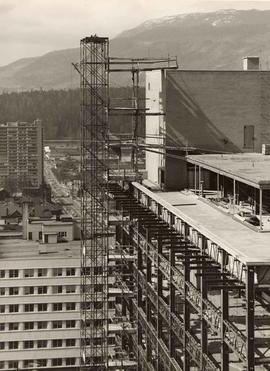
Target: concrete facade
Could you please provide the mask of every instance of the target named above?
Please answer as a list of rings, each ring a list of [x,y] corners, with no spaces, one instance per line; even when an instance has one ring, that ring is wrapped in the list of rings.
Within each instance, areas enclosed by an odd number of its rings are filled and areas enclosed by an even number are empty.
[[[58,369],[71,370],[79,366],[80,320],[80,244],[76,242],[63,244],[51,245],[44,254],[39,248],[39,244],[33,241],[27,241],[12,239],[0,241],[0,251],[1,255],[0,266],[1,279],[0,284],[0,305],[1,315],[0,331],[1,335],[0,348],[0,369],[13,369],[26,370],[39,368],[46,369]]]
[[[262,144],[270,142],[270,129],[269,125],[270,113],[270,72],[254,71],[168,71],[166,82],[166,128],[169,142],[174,138],[179,144],[193,146],[203,151],[226,152],[261,152]],[[248,126],[254,129],[254,134],[250,141],[245,140],[245,128]]]
[[[165,113],[165,121],[162,117],[164,127],[166,131],[166,146],[189,147],[194,148],[195,153],[218,153],[261,152],[262,144],[270,143],[270,72],[257,70],[247,71],[204,71],[173,70],[164,72],[162,80],[161,75],[156,72],[147,72],[146,89],[147,107],[151,110],[156,110],[158,97],[163,97],[159,102],[159,106]],[[166,170],[164,175],[165,189],[175,188],[176,183],[180,182],[182,189],[186,178],[185,170],[180,163],[181,162],[169,157],[162,159],[163,156],[148,152],[146,156],[146,168],[148,172],[148,179],[156,184],[160,184],[157,167],[162,165]],[[157,133],[159,116],[147,116],[146,121],[146,135]],[[174,163],[179,163],[179,170]]]

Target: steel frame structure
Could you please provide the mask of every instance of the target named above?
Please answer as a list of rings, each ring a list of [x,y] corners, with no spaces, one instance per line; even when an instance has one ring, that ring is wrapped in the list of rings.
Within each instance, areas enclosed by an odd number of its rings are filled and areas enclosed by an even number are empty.
[[[122,240],[118,240],[119,245],[129,244],[129,253],[133,250],[134,257],[132,268],[136,291],[136,295],[132,301],[126,304],[136,320],[137,328],[136,336],[133,335],[132,349],[137,354],[138,370],[173,370],[177,371],[194,369],[201,370],[216,370],[229,371],[232,360],[230,354],[234,354],[244,369],[252,371],[256,365],[263,365],[268,369],[270,362],[269,357],[265,357],[256,346],[255,337],[255,300],[256,288],[254,282],[255,266],[244,266],[199,230],[198,226],[192,225],[189,221],[182,219],[174,213],[173,207],[160,200],[158,196],[137,183],[133,183],[130,194],[123,190],[117,193],[111,192],[111,197],[115,200],[124,217],[125,222],[122,226],[124,236]],[[239,330],[229,318],[229,291],[245,292],[246,302],[246,323],[244,332]],[[220,290],[221,307],[219,308],[212,303],[208,296],[211,290]],[[221,342],[218,357],[214,357],[210,350],[211,341],[217,341]],[[164,281],[167,287],[164,294]]]
[[[255,340],[255,293],[254,277],[256,266],[246,266],[222,248],[198,226],[176,214],[174,208],[137,182],[141,177],[137,164],[138,150],[146,150],[137,140],[138,117],[149,114],[140,106],[139,85],[139,72],[157,69],[177,68],[177,62],[163,59],[158,60],[119,58],[109,58],[109,39],[92,36],[81,40],[81,58],[79,66],[75,66],[81,77],[81,104],[82,240],[81,369],[85,371],[125,370],[136,371],[188,371],[192,369],[212,371],[229,371],[232,354],[246,370],[253,371],[256,364],[270,365],[270,361],[257,350]],[[110,151],[116,144],[110,142],[109,114],[129,115],[134,118],[133,133],[126,143],[118,142],[117,146],[132,144],[132,168],[118,173],[108,168]],[[109,73],[130,71],[133,85],[132,106],[112,108],[109,103]],[[232,290],[246,294],[246,317],[245,332],[241,331],[230,319],[230,294]],[[220,307],[216,306],[209,298],[212,290],[220,291]],[[113,322],[109,314],[108,301],[113,297],[116,302]],[[107,339],[113,333],[115,338],[114,353]],[[214,342],[219,342],[218,358],[210,346]],[[114,235],[113,247],[109,247],[109,238]],[[156,111],[155,115],[164,114]]]

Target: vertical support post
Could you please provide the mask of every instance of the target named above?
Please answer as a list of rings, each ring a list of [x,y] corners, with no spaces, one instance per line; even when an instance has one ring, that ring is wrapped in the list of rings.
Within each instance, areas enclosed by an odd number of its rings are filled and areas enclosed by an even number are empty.
[[[183,371],[190,371],[190,358],[188,350],[187,352],[188,343],[188,339],[186,335],[187,331],[188,333],[190,329],[190,307],[189,303],[187,299],[187,288],[186,284],[185,284],[184,293],[184,328],[185,334],[184,341],[184,345],[183,350],[184,348],[184,354]],[[187,261],[184,266],[184,277],[185,283],[188,282],[190,281],[190,271],[189,264]]]
[[[254,371],[255,367],[254,346],[255,337],[254,339],[255,314],[255,307],[254,302],[255,297],[254,278],[254,271],[255,271],[253,266],[247,266],[246,277],[246,302],[247,306],[246,313],[246,333],[247,365],[247,371]]]
[[[261,231],[262,229],[262,209],[263,195],[263,191],[260,187],[260,192],[259,196],[260,194],[259,207],[259,215],[260,225],[259,227]]]
[[[194,165],[194,189],[196,195],[197,187],[197,165]]]
[[[218,172],[217,174],[217,193],[219,193],[220,183],[220,176]]]
[[[199,183],[198,181],[199,185],[199,192],[200,194],[201,180],[201,168],[199,165]]]
[[[228,290],[222,288],[221,293],[221,371],[229,371],[229,348],[225,341],[224,342],[225,337],[226,333],[225,335],[226,330],[224,324],[224,320],[228,320],[229,316],[229,301]],[[222,272],[225,272],[226,268],[226,264],[227,254],[223,249],[222,252]]]
[[[170,309],[170,313],[175,313],[175,288],[172,282],[173,281],[172,276],[173,273],[171,268],[170,275],[170,283],[169,281],[170,289],[169,303]],[[170,315],[170,320],[169,339],[169,347],[170,357],[175,358],[175,348],[174,333],[172,329],[171,322],[171,317]],[[170,266],[172,269],[175,265],[175,251],[173,246],[173,242],[171,242],[169,260],[170,258]]]
[[[158,262],[157,281],[157,287],[158,301],[158,305],[157,310],[158,308],[157,321],[157,340],[161,338],[162,336],[162,332],[163,320],[159,310],[159,300],[162,296],[162,286],[163,284],[162,273],[160,269],[160,264],[159,259],[158,257]],[[163,371],[162,361],[161,360],[159,352],[159,347],[157,342],[158,358],[158,360],[157,371]],[[162,238],[158,236],[158,241],[157,245],[158,251],[158,255],[162,255]]]
[[[201,297],[202,301],[201,306],[201,319],[202,317],[201,324],[201,346],[202,354],[208,353],[207,352],[208,339],[207,332],[207,323],[205,319],[203,317],[204,305],[203,300],[208,298],[207,297],[207,287],[204,276],[202,274],[201,281]],[[201,235],[202,241],[202,254],[204,255],[207,242],[207,240],[205,236]],[[201,272],[203,273],[205,270],[205,266],[207,263],[206,264],[203,260],[202,263],[202,268]],[[202,356],[201,361],[201,367],[202,371],[204,369],[203,358]]]
[[[236,201],[236,181],[237,180],[233,179],[233,206],[235,209]]]
[[[146,257],[146,276],[147,284],[152,282],[151,281],[151,260],[149,256],[149,248],[147,244],[147,251],[148,253]],[[151,302],[149,298],[148,292],[148,284],[146,287],[146,318],[148,323],[150,322],[151,318]],[[151,342],[149,338],[152,335],[147,334],[146,343],[146,353],[147,361],[150,362],[151,360]],[[148,244],[150,241],[150,237],[149,228],[146,228],[146,240]]]

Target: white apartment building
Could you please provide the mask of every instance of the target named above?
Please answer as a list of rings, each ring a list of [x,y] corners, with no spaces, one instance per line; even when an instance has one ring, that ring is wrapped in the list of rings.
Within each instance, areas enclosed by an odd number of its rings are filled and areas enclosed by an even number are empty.
[[[55,244],[40,244],[35,241],[16,239],[0,239],[0,310],[1,314],[0,327],[0,370],[53,370],[57,369],[68,370],[75,370],[79,368],[80,318],[80,241],[73,241]]]

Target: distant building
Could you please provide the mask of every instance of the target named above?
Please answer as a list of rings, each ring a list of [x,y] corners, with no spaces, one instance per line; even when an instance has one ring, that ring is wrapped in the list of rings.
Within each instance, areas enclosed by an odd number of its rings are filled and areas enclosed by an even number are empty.
[[[156,71],[147,73],[146,82],[146,101],[148,112],[164,112],[166,116],[147,116],[146,127],[147,142],[158,145],[167,145],[166,153],[176,155],[186,155],[186,148],[189,153],[199,154],[204,153],[222,153],[261,152],[262,145],[270,142],[270,127],[269,123],[270,117],[270,71],[260,71],[259,57],[245,57],[243,61],[243,71],[199,70],[177,70],[161,72]],[[184,168],[186,162],[182,162],[183,171],[180,171],[181,163],[172,156],[165,156],[149,152],[146,156],[146,165],[148,172],[148,180],[168,188],[174,188],[178,184],[185,186],[186,181]],[[167,147],[179,147],[173,151]],[[165,150],[161,148],[159,152]]]
[[[25,188],[39,188],[43,182],[43,144],[42,125],[40,120],[36,120],[32,123],[20,122],[11,122],[3,124],[0,124],[0,187],[4,187],[11,192],[20,191]]]

